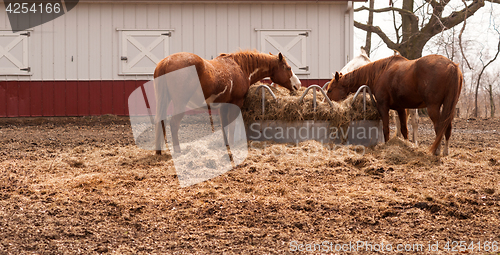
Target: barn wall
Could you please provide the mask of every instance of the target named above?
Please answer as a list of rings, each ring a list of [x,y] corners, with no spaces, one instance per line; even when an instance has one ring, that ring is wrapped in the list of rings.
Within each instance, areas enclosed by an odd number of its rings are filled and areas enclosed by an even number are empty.
[[[304,79],[326,79],[331,76],[331,72],[342,68],[351,52],[345,52],[345,23],[344,14],[347,7],[347,3],[309,4],[138,4],[89,4],[81,3],[70,12],[52,21],[33,28],[29,41],[29,63],[33,75],[19,76],[0,76],[1,80],[148,80],[152,76],[142,75],[120,75],[120,32],[116,29],[173,29],[170,39],[170,54],[183,51],[195,53],[205,58],[210,59],[223,52],[231,52],[241,49],[259,49],[258,32],[254,29],[310,29],[307,48],[307,56],[311,74],[298,77]],[[0,30],[10,30],[10,24],[4,9],[0,9]]]
[[[111,114],[128,115],[127,98],[133,90],[148,80],[152,79],[152,75],[120,75],[120,29],[158,29],[173,30],[169,42],[169,54],[185,51],[197,54],[209,60],[223,52],[233,52],[239,49],[260,49],[258,29],[306,29],[310,31],[307,40],[307,63],[310,69],[309,74],[299,76],[305,86],[316,84],[323,85],[331,76],[332,71],[339,70],[348,62],[352,52],[352,25],[345,23],[352,19],[352,10],[346,13],[348,6],[346,1],[340,3],[310,3],[268,4],[264,3],[242,4],[217,4],[213,3],[197,4],[113,4],[81,3],[70,12],[52,21],[33,28],[29,40],[29,65],[31,69],[31,75],[0,75],[0,117],[33,116],[74,116]],[[10,24],[4,9],[0,9],[0,30],[10,30]]]

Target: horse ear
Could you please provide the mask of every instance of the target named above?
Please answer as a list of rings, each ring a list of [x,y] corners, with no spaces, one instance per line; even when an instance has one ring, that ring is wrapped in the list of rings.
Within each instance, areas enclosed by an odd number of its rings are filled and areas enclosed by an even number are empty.
[[[281,52],[279,52],[278,57],[279,55],[279,60],[282,61],[283,61],[283,56]]]
[[[335,80],[339,80],[341,75],[337,72],[335,74]]]
[[[274,55],[270,52],[269,53],[270,55]]]

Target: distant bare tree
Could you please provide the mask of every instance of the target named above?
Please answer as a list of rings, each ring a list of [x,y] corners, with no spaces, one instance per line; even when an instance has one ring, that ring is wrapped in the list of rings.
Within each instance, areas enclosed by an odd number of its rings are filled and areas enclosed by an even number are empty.
[[[365,44],[364,48],[367,55],[370,57],[372,41],[372,33],[371,31],[367,31],[366,36]],[[373,26],[373,12],[369,12],[369,15],[367,25],[369,26]],[[373,9],[374,7],[375,0],[370,0],[369,4],[369,8]]]
[[[498,36],[499,34],[499,39],[496,53],[493,59],[492,59],[485,64],[484,63],[481,55],[479,59],[483,65],[481,70],[478,76],[475,91],[475,102],[474,106],[475,106],[474,116],[477,117],[478,117],[478,97],[479,89],[481,78],[483,74],[485,69],[492,63],[495,61],[500,53],[500,31],[497,30]]]
[[[495,102],[495,94],[494,87],[496,84],[499,77],[498,73],[495,72],[495,75],[493,75],[493,71],[485,74],[484,80],[483,85],[484,83],[484,90],[486,91],[489,104],[484,104],[487,106],[489,105],[490,117],[491,118],[495,118],[495,113],[496,109]]]
[[[485,5],[485,0],[473,0],[468,6],[464,1],[465,7],[457,11],[453,11],[447,16],[443,15],[447,7],[451,0],[425,0],[421,1],[415,0],[402,0],[402,4],[401,9],[392,5],[393,1],[390,1],[391,6],[379,9],[363,6],[354,10],[355,12],[366,11],[377,13],[391,12],[399,14],[400,19],[394,18],[394,32],[395,36],[391,39],[386,31],[383,31],[380,27],[355,21],[354,26],[364,31],[376,33],[381,38],[388,48],[399,51],[402,55],[409,59],[415,59],[421,57],[423,49],[426,44],[431,38],[440,33],[454,27],[473,15],[481,8]],[[495,3],[500,3],[500,0],[486,0]]]

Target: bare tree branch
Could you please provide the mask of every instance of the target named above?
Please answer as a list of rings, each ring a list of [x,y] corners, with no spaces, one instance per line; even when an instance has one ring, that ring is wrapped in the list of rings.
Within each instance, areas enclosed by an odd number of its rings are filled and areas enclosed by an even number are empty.
[[[432,17],[429,21],[421,30],[422,33],[426,34],[431,37],[443,31],[441,26],[444,26],[446,30],[457,25],[463,21],[465,17],[469,17],[473,15],[479,9],[484,6],[484,0],[474,0],[470,5],[463,9],[457,12],[452,12],[448,17],[441,18],[442,10],[445,6],[441,6],[441,3],[438,3],[434,0],[427,0],[434,8]],[[450,0],[445,0],[446,4]],[[500,1],[500,0],[491,0],[494,1]]]
[[[395,49],[397,48],[397,44],[392,41],[378,26],[371,26],[355,21],[354,20],[354,25],[355,27],[363,30],[368,32],[368,31],[376,33],[384,42],[387,46],[387,47],[391,49]]]
[[[485,5],[484,0],[474,0],[473,3],[466,7],[460,11],[456,12],[452,12],[448,17],[444,18],[441,20],[444,25],[448,28],[452,27],[456,25],[457,25],[463,21],[465,17],[469,17],[473,15],[479,9]]]
[[[365,49],[366,53],[368,56],[369,57],[371,53],[372,37],[372,32],[367,31],[366,34]],[[369,12],[368,23],[366,24],[370,26],[373,25],[373,12]],[[370,0],[369,5],[372,10],[374,8],[375,0]]]
[[[463,25],[458,37],[459,41],[459,44],[462,56],[466,63],[469,69],[471,70],[473,69],[470,64],[466,57],[466,56],[463,49],[462,42],[462,35],[465,29],[466,25],[467,16],[467,12],[466,12],[463,23]],[[468,8],[466,3],[465,0],[462,0],[465,6],[465,8]]]
[[[482,76],[484,71],[489,65],[495,61],[500,53],[500,33],[497,29],[497,33],[499,34],[499,43],[498,41],[497,51],[494,58],[489,61],[486,65],[484,65],[478,77],[477,82],[475,94],[475,107],[474,116],[477,117],[478,117],[478,94],[481,77]]]
[[[392,11],[393,19],[393,23],[395,31],[396,37],[396,44],[399,44],[400,42],[399,28],[397,27],[396,20],[397,20],[396,17],[396,11],[394,10]],[[393,3],[391,0],[391,4],[393,8]]]
[[[413,20],[418,21],[418,17],[412,12],[407,10],[394,7],[388,7],[380,9],[377,9],[369,8],[365,6],[362,6],[354,10],[354,12],[358,12],[361,11],[366,10],[370,12],[374,12],[379,13],[383,12],[396,11],[400,13],[402,15],[407,15],[411,17],[412,19]]]

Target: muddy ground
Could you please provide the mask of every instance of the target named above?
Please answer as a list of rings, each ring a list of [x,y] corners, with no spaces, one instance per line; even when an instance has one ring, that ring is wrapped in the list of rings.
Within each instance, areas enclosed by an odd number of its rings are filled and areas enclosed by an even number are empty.
[[[188,187],[180,188],[170,155],[156,156],[135,146],[128,118],[112,116],[95,117],[62,118],[0,119],[0,254],[90,254],[105,253],[128,254],[198,254],[221,253],[252,254],[280,254],[316,248],[315,253],[345,253],[340,250],[362,253],[383,249],[381,253],[402,254],[423,247],[419,254],[428,254],[429,244],[438,244],[438,253],[458,252],[476,254],[495,249],[500,241],[500,120],[456,120],[449,157],[430,156],[427,150],[435,136],[428,118],[421,118],[419,147],[397,139],[367,150],[365,154],[352,147],[339,147],[326,149],[316,142],[305,142],[297,146],[252,144],[249,156],[240,166],[214,179]],[[465,241],[468,249],[456,245],[451,241]],[[347,246],[358,241],[366,243],[365,247]],[[387,252],[391,246],[393,251],[402,246],[404,251]]]

